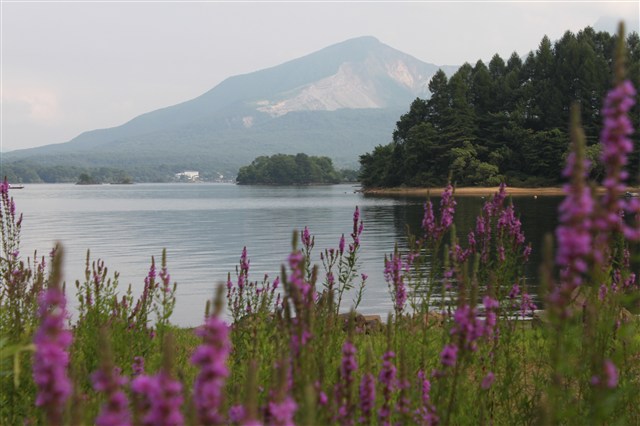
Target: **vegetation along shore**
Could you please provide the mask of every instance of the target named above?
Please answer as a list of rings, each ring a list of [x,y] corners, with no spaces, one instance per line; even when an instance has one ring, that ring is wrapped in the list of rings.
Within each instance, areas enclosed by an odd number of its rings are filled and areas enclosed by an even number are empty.
[[[414,187],[395,187],[391,188],[366,188],[361,191],[365,194],[387,196],[407,196],[416,197],[441,196],[446,189],[445,187],[428,188]],[[515,187],[509,187],[509,195],[514,197],[523,196],[564,196],[564,191],[562,187],[521,188]],[[460,196],[477,196],[488,197],[497,192],[500,187],[455,187],[455,195]],[[625,193],[635,194],[640,193],[640,188],[636,187],[626,187]],[[595,192],[601,194],[607,190],[603,187],[596,187]]]

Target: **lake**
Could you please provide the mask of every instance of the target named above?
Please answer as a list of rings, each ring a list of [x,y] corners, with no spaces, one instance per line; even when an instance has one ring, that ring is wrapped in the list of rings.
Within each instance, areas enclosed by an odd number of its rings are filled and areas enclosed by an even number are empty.
[[[24,214],[21,247],[22,257],[32,256],[34,250],[46,255],[57,240],[63,244],[66,253],[64,274],[70,299],[75,301],[75,279],[83,279],[86,250],[91,249],[91,259],[103,259],[111,272],[119,271],[122,292],[130,282],[137,295],[141,289],[153,255],[159,261],[163,247],[167,249],[168,267],[172,280],[178,283],[177,302],[172,321],[180,326],[195,326],[202,322],[206,300],[212,296],[217,283],[226,281],[227,272],[234,274],[242,250],[246,245],[251,263],[250,280],[261,280],[265,273],[274,279],[291,250],[292,230],[308,227],[316,239],[313,262],[320,265],[320,250],[337,247],[342,233],[349,239],[354,209],[359,206],[365,229],[361,238],[360,271],[369,275],[367,288],[359,311],[366,314],[387,314],[393,307],[383,275],[384,255],[392,252],[397,241],[401,249],[407,245],[406,228],[418,231],[423,215],[424,198],[371,196],[357,192],[358,186],[348,185],[298,187],[263,187],[205,183],[200,184],[149,184],[82,186],[62,184],[27,185],[25,189],[11,191],[18,210]],[[560,197],[514,197],[514,203],[521,218],[525,234],[535,248],[526,274],[535,277],[540,257],[539,247],[544,235],[554,229]],[[481,197],[458,197],[456,220],[459,235],[467,235],[484,201]]]

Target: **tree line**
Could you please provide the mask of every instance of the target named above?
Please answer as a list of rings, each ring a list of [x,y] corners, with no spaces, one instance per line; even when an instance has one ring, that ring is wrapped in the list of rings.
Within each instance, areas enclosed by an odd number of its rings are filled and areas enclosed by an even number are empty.
[[[13,183],[74,183],[78,182],[87,183],[129,183],[133,180],[130,174],[126,171],[121,169],[108,167],[88,167],[57,165],[44,165],[23,161],[19,161],[7,164],[2,164],[2,177]]]
[[[524,60],[515,52],[505,61],[497,54],[486,64],[480,60],[473,66],[465,62],[450,79],[440,69],[429,82],[430,96],[429,100],[417,98],[413,101],[408,112],[401,116],[392,135],[392,142],[360,156],[361,169],[360,178],[364,187],[422,186],[442,186],[450,177],[457,185],[496,185],[504,181],[513,186],[543,186],[559,184],[568,146],[569,107],[574,100],[580,103],[583,126],[587,135],[588,154],[594,165],[592,173],[596,178],[603,173],[598,163],[602,100],[612,81],[612,60],[616,36],[587,27],[576,34],[568,31],[554,44],[546,35],[541,41],[537,50],[528,54]],[[640,37],[634,32],[627,36],[629,77],[637,88],[640,83]],[[637,132],[634,138],[636,147],[629,165],[632,178],[637,182],[639,157]],[[634,128],[638,128],[639,109],[637,104],[632,112]]]

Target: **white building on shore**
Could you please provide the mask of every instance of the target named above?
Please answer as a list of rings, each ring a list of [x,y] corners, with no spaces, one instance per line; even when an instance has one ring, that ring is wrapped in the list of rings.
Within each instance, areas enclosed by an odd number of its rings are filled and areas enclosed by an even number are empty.
[[[198,181],[200,179],[198,171],[183,171],[185,172],[176,173],[175,176],[176,180],[194,182]]]

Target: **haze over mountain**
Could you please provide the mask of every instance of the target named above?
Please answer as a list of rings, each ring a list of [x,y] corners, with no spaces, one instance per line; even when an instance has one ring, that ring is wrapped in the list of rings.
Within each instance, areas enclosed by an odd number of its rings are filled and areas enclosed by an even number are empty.
[[[235,174],[240,166],[247,164],[259,155],[306,153],[331,157],[337,166],[357,167],[357,158],[377,145],[389,143],[396,122],[415,97],[428,97],[428,83],[439,67],[450,75],[457,67],[450,66],[440,67],[422,61],[388,46],[371,37],[361,37],[346,41],[274,67],[247,74],[230,77],[206,93],[189,101],[141,115],[118,127],[88,131],[65,143],[3,153],[5,163],[20,160],[43,164],[123,168],[136,177],[136,167],[166,165],[175,170],[186,169],[215,171],[226,175]]]

